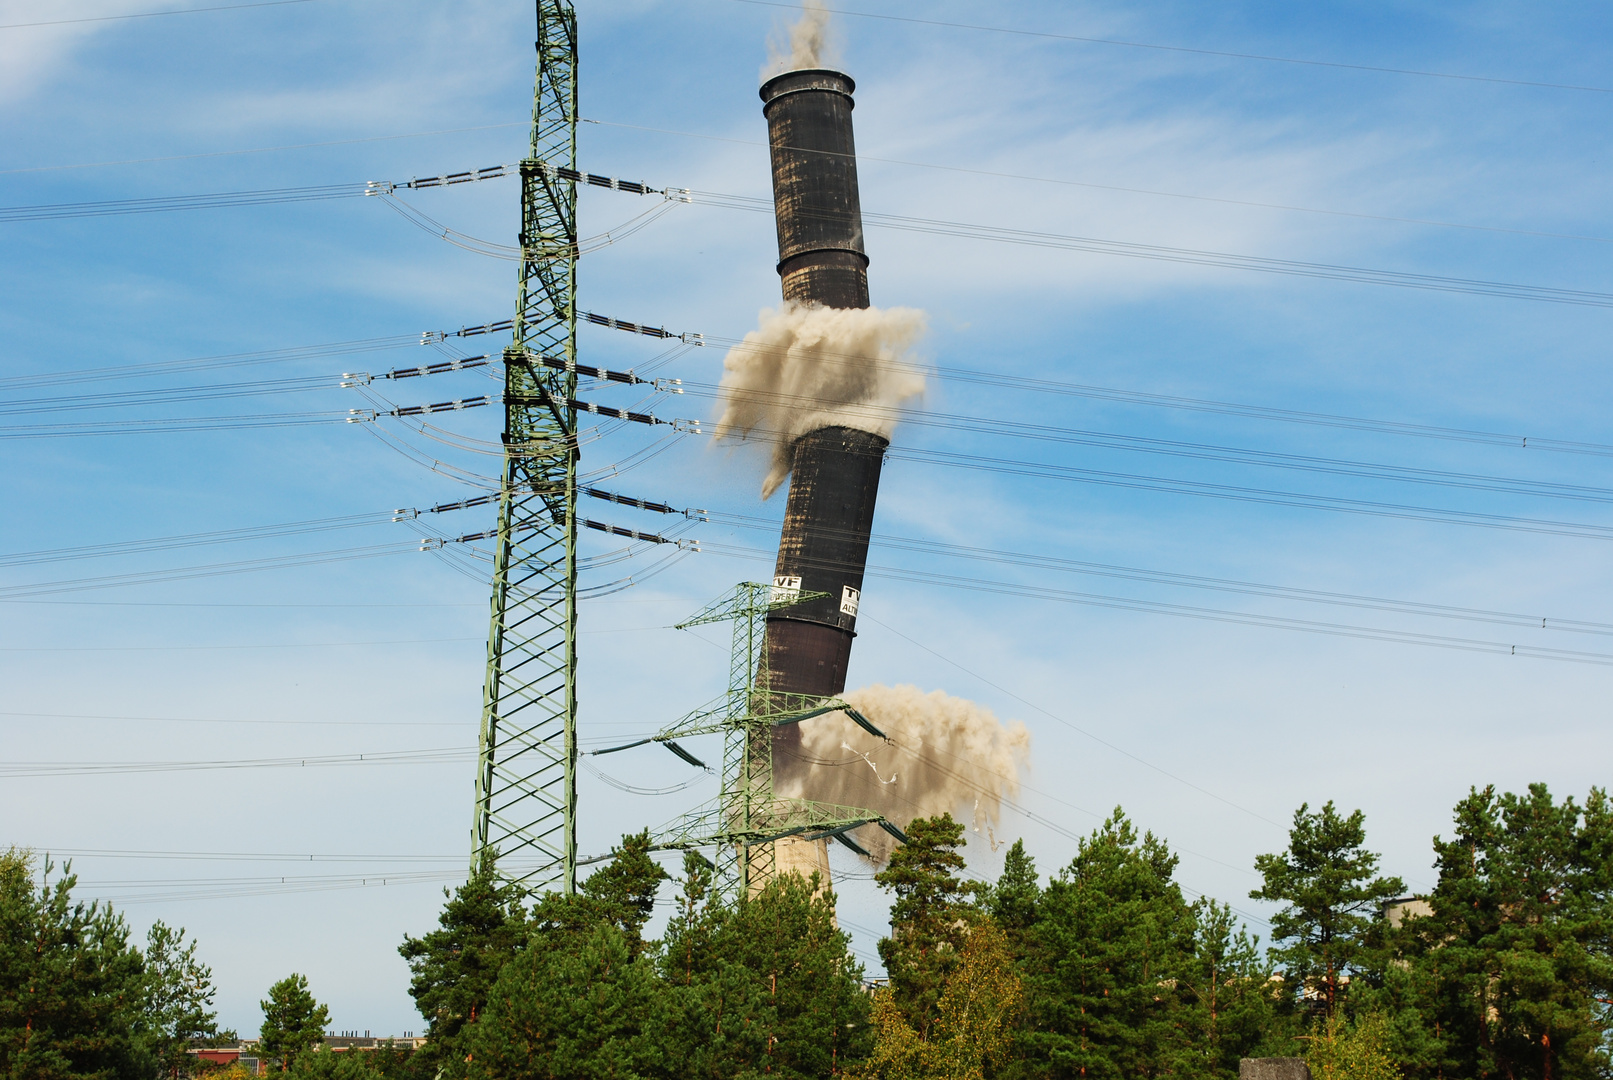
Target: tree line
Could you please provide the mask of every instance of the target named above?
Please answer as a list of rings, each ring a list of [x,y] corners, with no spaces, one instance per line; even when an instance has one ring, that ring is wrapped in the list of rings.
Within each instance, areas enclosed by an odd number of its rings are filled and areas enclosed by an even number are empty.
[[[1079,843],[1072,861],[1044,877],[1022,842],[1013,844],[994,883],[966,876],[963,828],[948,815],[917,820],[876,880],[892,896],[890,935],[878,943],[888,979],[870,984],[835,919],[834,894],[791,874],[729,904],[714,898],[710,863],[687,852],[675,888],[676,911],[658,940],[644,934],[667,874],[651,856],[648,833],[628,836],[574,896],[519,894],[486,862],[446,898],[436,929],[401,944],[428,1039],[418,1051],[333,1052],[319,1048],[328,1015],[299,975],[276,984],[266,1001],[258,1051],[273,1069],[311,1080],[586,1080],[845,1076],[854,1080],[1045,1080],[1135,1077],[1235,1078],[1241,1057],[1304,1057],[1323,1080],[1604,1080],[1613,1076],[1613,808],[1600,788],[1580,803],[1533,784],[1523,795],[1475,789],[1456,806],[1450,839],[1434,838],[1435,888],[1408,905],[1402,880],[1381,874],[1360,811],[1298,808],[1285,850],[1257,857],[1255,898],[1277,905],[1266,949],[1223,902],[1189,898],[1176,879],[1177,855],[1118,811]],[[209,976],[182,935],[157,924],[142,952],[110,909],[70,901],[71,877],[50,883],[14,852],[0,872],[0,1076],[48,1080],[148,1078],[184,1068],[184,1049],[214,1034]]]

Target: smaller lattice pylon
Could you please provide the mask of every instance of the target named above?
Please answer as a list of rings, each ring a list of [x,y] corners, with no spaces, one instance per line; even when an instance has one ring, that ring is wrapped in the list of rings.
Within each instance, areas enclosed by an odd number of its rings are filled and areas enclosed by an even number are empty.
[[[728,690],[720,700],[679,720],[652,737],[595,753],[611,753],[657,742],[692,765],[709,768],[676,740],[717,733],[724,735],[720,795],[652,833],[652,846],[664,850],[715,849],[715,893],[730,900],[757,888],[774,874],[773,844],[788,837],[815,841],[833,836],[860,853],[867,854],[846,834],[861,826],[876,825],[905,843],[903,832],[872,810],[777,795],[774,791],[772,749],[775,728],[839,711],[880,739],[886,736],[846,701],[769,691],[764,638],[768,613],[826,595],[788,587],[747,582],[677,626],[681,629],[724,621],[732,623],[733,640]]]

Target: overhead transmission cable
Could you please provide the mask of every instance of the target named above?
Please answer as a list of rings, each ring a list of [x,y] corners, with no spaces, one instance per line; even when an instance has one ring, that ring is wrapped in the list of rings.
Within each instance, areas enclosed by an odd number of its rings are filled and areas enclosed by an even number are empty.
[[[972,566],[991,564],[1215,592],[1406,615],[1613,637],[1613,623],[1380,597],[1071,559],[1060,556],[1007,550],[877,533],[871,535],[872,548],[962,559]],[[716,511],[700,511],[715,524],[776,533],[777,521]],[[850,532],[827,530],[827,538],[850,538]]]
[[[397,189],[420,189],[453,186],[515,175],[516,166],[499,165],[485,168],[399,182],[377,181],[156,197],[0,207],[0,224],[7,223],[179,211],[250,205],[269,205],[373,196],[391,196]]]
[[[829,13],[851,17],[999,34],[1203,56],[1436,79],[1597,93],[1613,93],[1613,88],[1373,65],[1201,48],[975,24],[971,24],[867,12],[838,8],[824,8]],[[729,0],[754,6],[799,10],[798,5],[777,0]]]
[[[1112,432],[1031,423],[1017,417],[1011,420],[867,403],[847,403],[868,417],[906,425],[1056,443],[1358,478],[1599,503],[1613,502],[1613,488],[1565,484],[1520,478],[1428,469],[1366,461],[1286,453],[1217,444],[1136,436]],[[736,399],[789,408],[822,404],[815,396],[722,387],[718,385],[684,380],[680,384],[686,392],[716,400]]]
[[[852,157],[856,160],[984,177],[1217,204],[1257,209],[1274,210],[1388,223],[1416,225],[1552,239],[1576,240],[1598,243],[1613,243],[1612,237],[1484,225],[1425,218],[1416,218],[1292,205],[1100,183],[874,156],[861,151],[851,155],[819,148],[785,145],[784,149],[797,153],[836,157]],[[750,146],[769,147],[768,141],[652,127],[586,118],[585,123],[629,130]]]
[[[943,365],[926,365],[924,374],[944,380],[1179,410],[1236,416],[1250,419],[1524,449],[1613,457],[1613,444],[1607,444],[1299,410],[1094,385]],[[671,336],[695,344],[720,345],[745,352],[766,351],[770,346],[715,334],[686,332],[679,335],[654,327],[652,336]],[[824,350],[814,354],[823,362],[851,366],[864,365],[879,358],[867,354]],[[589,323],[643,333],[637,324],[600,315],[586,314]]]
[[[1613,308],[1613,293],[1464,278],[1157,245],[987,225],[879,213],[863,210],[864,225],[908,232],[1155,261],[1419,290],[1602,308]],[[693,203],[773,215],[772,200],[691,189]]]
[[[869,564],[865,573],[871,577],[981,593],[1005,595],[1063,603],[1289,631],[1459,651],[1613,667],[1613,654],[1398,630],[1137,599],[1130,597],[1048,588],[1045,582],[1027,584],[980,577],[938,574],[931,571]],[[701,551],[764,562],[773,556],[765,549],[726,544],[702,540]]]
[[[319,0],[249,0],[241,3],[97,16],[90,16],[9,24],[0,24],[0,30],[20,29],[131,20],[169,16],[242,10],[295,5],[317,2]]]

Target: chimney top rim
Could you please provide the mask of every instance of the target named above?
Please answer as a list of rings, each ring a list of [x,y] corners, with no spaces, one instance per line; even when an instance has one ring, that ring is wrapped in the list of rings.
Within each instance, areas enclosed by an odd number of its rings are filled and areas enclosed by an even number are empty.
[[[785,93],[807,90],[818,90],[841,93],[850,99],[854,93],[856,84],[853,78],[844,72],[829,68],[802,68],[785,71],[770,77],[759,87],[759,95],[764,102],[770,102]],[[803,76],[827,77],[818,82],[809,81],[804,84],[784,89],[776,86],[782,81]],[[833,85],[831,80],[837,80],[845,85]]]

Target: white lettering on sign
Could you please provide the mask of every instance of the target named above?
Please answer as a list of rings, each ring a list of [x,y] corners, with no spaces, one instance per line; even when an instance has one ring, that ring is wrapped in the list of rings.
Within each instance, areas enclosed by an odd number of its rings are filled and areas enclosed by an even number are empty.
[[[801,576],[776,575],[773,579],[770,601],[776,603],[785,602],[793,599],[800,593],[802,580]]]
[[[843,586],[839,609],[841,613],[854,617],[857,615],[860,601],[860,591],[849,586]]]

